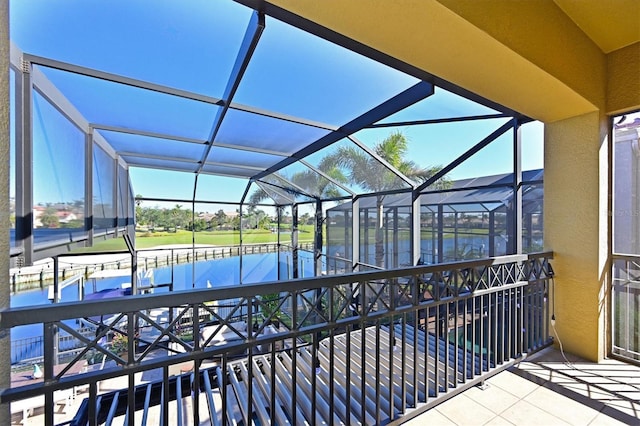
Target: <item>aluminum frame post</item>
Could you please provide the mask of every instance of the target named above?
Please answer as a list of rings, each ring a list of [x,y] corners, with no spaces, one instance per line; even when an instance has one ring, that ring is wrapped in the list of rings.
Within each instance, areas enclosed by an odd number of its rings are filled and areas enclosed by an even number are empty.
[[[358,264],[360,260],[360,229],[359,210],[360,202],[359,198],[354,198],[352,201],[352,211],[351,215],[352,223],[351,243],[352,247],[352,267],[353,271],[358,271]]]
[[[299,273],[298,260],[298,204],[292,204],[292,225],[291,234],[292,256],[292,278],[295,279],[300,278]]]
[[[523,249],[522,242],[522,230],[523,226],[522,217],[522,213],[523,209],[522,204],[522,151],[521,124],[515,117],[512,121],[513,125],[513,167],[514,171],[513,188],[513,220],[514,228],[512,233],[514,240],[511,244],[514,254],[521,254]]]
[[[118,197],[118,160],[117,155],[112,157],[112,164],[114,176],[113,177],[113,186],[114,190],[112,193],[112,218],[110,218],[113,224],[114,228],[114,238],[120,237],[119,236],[118,206],[119,202]]]
[[[238,210],[239,210],[239,284],[242,285],[243,279],[243,204],[241,203]]]
[[[137,284],[137,251],[136,251],[132,241],[130,238],[129,234],[124,234],[123,237],[124,240],[131,257],[131,283],[132,295],[136,295],[138,293]],[[173,284],[173,277],[171,281]],[[173,266],[172,271],[173,273]],[[172,256],[173,259],[173,253]]]
[[[192,209],[191,213],[192,221],[192,255],[193,259],[192,264],[192,288],[195,288],[195,272],[196,256],[195,245],[196,241],[195,234],[195,203],[196,195],[198,184],[198,180],[199,174],[195,174],[193,196],[191,202]]]
[[[281,245],[280,232],[282,212],[282,207],[277,205],[276,210],[276,222],[277,226],[276,230],[277,236],[277,275],[278,281],[282,280],[282,274],[280,264],[281,266],[281,251],[280,249]]]
[[[495,224],[496,224],[495,217],[495,211],[489,211],[489,240],[488,257],[495,257],[495,239],[496,235]]]
[[[437,263],[442,263],[444,258],[444,241],[443,237],[444,231],[444,209],[442,204],[438,204],[437,217],[438,217],[437,222],[438,229],[437,233],[438,237],[437,243],[438,241],[437,258]]]
[[[413,191],[412,196],[411,215],[412,213],[411,224],[411,261],[413,267],[418,264],[421,258],[421,216],[420,193],[417,191]]]
[[[85,215],[84,222],[85,230],[87,233],[87,240],[85,244],[87,246],[92,246],[94,241],[93,192],[93,128],[89,127],[89,132],[85,133],[85,202],[84,209]],[[117,190],[116,193],[113,197],[113,201],[117,200]],[[116,204],[111,205],[116,206]]]
[[[32,124],[33,94],[31,76],[32,64],[23,60],[21,72],[16,78],[17,83],[15,100],[16,104],[16,145],[15,149],[16,157],[16,189],[20,188],[16,193],[16,241],[23,249],[24,265],[32,264],[34,243],[33,230],[33,167]]]
[[[322,275],[322,261],[323,239],[323,226],[324,220],[322,212],[322,202],[320,199],[316,199],[315,222],[315,229],[314,244],[315,248],[314,253],[314,266],[315,276],[319,276]]]

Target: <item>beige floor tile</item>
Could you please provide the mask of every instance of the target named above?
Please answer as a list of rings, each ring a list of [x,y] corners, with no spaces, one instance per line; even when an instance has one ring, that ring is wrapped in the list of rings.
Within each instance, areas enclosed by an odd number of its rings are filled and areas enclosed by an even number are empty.
[[[520,400],[519,398],[497,386],[490,384],[489,383],[485,389],[481,389],[477,387],[474,387],[464,392],[463,394],[496,414],[499,414]]]
[[[430,425],[437,426],[456,426],[456,424],[434,408],[419,416],[403,424],[404,425],[413,426]]]
[[[519,398],[523,398],[530,393],[539,387],[537,384],[508,371],[505,371],[487,380],[490,385],[498,387],[514,395]]]
[[[540,387],[525,397],[527,402],[551,414],[556,417],[561,419],[570,424],[577,426],[587,425],[598,415],[599,411],[584,405],[572,399],[562,395],[552,390],[542,387]]]
[[[589,423],[589,426],[618,426],[627,425],[627,423],[618,420],[603,413],[598,413],[594,420]]]
[[[607,406],[600,411],[603,413],[619,419],[621,418],[629,424],[633,424],[634,423],[640,425],[640,404],[634,403],[627,401],[616,400],[607,402]],[[622,418],[620,414],[623,414]]]
[[[554,371],[552,370],[547,369],[543,368],[520,368],[519,366],[519,370],[523,371],[536,377],[547,381],[553,379]]]
[[[612,395],[608,392],[604,390],[594,386],[582,383],[574,382],[570,382],[572,383],[560,384],[560,385],[567,390],[582,396],[584,396],[598,402],[604,402],[612,399]]]
[[[525,401],[520,401],[501,413],[501,417],[514,424],[520,426],[539,426],[543,425],[548,426],[560,426],[569,424],[561,419]]]
[[[620,392],[620,395],[630,400],[636,401],[640,401],[640,391],[633,391],[631,392]]]
[[[438,411],[456,424],[459,425],[483,425],[495,417],[494,413],[482,405],[463,394],[461,394],[443,403],[437,407]]]
[[[484,425],[485,426],[513,426],[514,424],[503,418],[499,416],[497,416]]]

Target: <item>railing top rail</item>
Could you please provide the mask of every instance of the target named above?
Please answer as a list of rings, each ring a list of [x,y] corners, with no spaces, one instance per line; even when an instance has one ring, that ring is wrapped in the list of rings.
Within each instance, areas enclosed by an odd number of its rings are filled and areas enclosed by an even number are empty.
[[[616,253],[612,254],[612,259],[621,260],[625,260],[636,261],[640,262],[640,255],[634,254],[619,253]]]
[[[145,248],[136,249],[136,253],[164,251],[171,251],[190,250],[194,249],[198,250],[213,249],[220,249],[240,247],[240,244],[230,244],[222,246],[216,245],[199,245],[195,246],[191,245],[187,245],[180,247],[167,247]],[[58,254],[52,257],[58,258],[77,257],[97,255],[117,254],[130,255],[129,250],[104,250],[106,251],[88,252],[75,252]],[[242,246],[263,245],[276,245],[276,242],[270,242],[266,243],[243,243]]]
[[[354,273],[297,279],[288,281],[229,286],[206,289],[175,291],[171,293],[129,296],[117,298],[76,302],[66,302],[57,304],[7,309],[0,312],[0,330],[22,325],[53,322],[84,317],[142,310],[160,307],[198,304],[207,301],[241,298],[250,298],[266,293],[308,290],[331,287],[356,282],[389,279],[477,267],[486,267],[535,259],[552,258],[553,252],[546,252],[523,255],[512,255],[486,259],[409,267],[390,270],[359,272]]]
[[[339,256],[326,254],[322,254],[322,257],[327,259],[339,261],[346,262],[350,264],[353,262],[352,259]]]
[[[373,270],[385,270],[384,268],[379,266],[370,264],[363,262],[356,262],[356,266],[367,267],[365,268],[370,268]]]

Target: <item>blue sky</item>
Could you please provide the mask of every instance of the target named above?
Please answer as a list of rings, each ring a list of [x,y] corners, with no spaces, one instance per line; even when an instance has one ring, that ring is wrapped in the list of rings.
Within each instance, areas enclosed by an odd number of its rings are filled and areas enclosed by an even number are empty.
[[[23,51],[126,76],[217,97],[221,95],[251,12],[234,2],[201,0],[181,2],[167,0],[111,1],[63,0],[13,0],[10,7],[12,40]],[[396,93],[416,84],[415,79],[269,18],[267,26],[234,101],[256,107],[335,125],[342,125]],[[45,70],[47,75],[92,122],[107,119],[108,123],[206,139],[216,107],[192,101],[184,101],[132,88],[115,87],[83,77],[71,76],[59,71]],[[505,122],[498,119],[479,122],[414,126],[398,129],[407,135],[412,160],[422,166],[445,165]],[[192,198],[194,174],[136,169],[131,170],[135,193],[150,197]],[[491,111],[444,91],[437,91],[434,99],[421,102],[394,116],[395,120],[434,118],[487,113]],[[511,170],[510,136],[506,135],[450,174],[452,179],[507,172]],[[239,200],[247,180],[200,176],[198,199]],[[538,122],[523,126],[523,169],[543,167],[543,126]],[[69,198],[74,174],[65,169],[40,180],[35,196],[54,202],[59,197]],[[362,130],[354,136],[371,147],[396,129]],[[71,132],[61,118],[50,118],[49,137]],[[35,130],[34,137],[47,137]],[[75,153],[72,143],[67,154]]]

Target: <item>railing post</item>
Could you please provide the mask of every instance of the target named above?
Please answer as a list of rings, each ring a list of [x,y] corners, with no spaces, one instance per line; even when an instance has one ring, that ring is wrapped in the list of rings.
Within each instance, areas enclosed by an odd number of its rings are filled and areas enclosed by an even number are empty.
[[[175,282],[174,281],[174,260],[173,262],[174,256],[174,251],[175,250],[171,249],[171,275],[170,280],[171,278],[171,283]]]
[[[44,323],[44,379],[45,383],[52,380],[55,375],[54,372],[54,366],[57,362],[58,350],[57,352],[56,327],[53,323]],[[53,391],[45,391],[45,424],[49,425],[54,424],[53,411]]]
[[[58,278],[59,270],[59,260],[58,256],[54,256],[53,259],[53,281],[54,293],[52,302],[54,303],[58,303],[59,301],[59,276]]]
[[[54,292],[53,303],[59,303],[59,280],[58,276],[59,270],[59,260],[58,256],[54,256],[53,260],[54,272],[53,270],[54,278],[54,282],[53,284],[54,288]],[[53,336],[52,336],[54,344],[53,345],[53,364],[56,365],[59,363],[58,357],[59,337],[57,327],[53,327]]]

